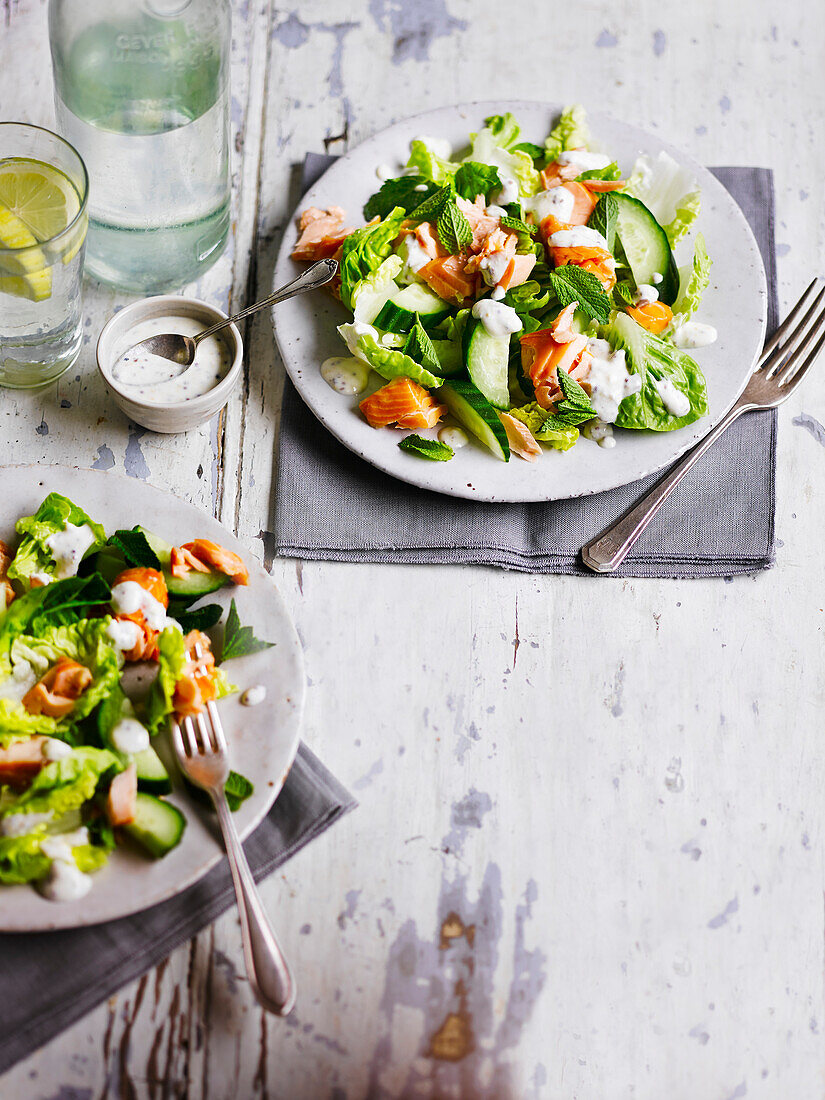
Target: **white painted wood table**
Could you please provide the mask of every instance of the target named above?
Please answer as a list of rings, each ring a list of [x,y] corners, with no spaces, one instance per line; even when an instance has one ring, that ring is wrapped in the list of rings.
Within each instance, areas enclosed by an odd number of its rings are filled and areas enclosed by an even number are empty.
[[[286,1023],[260,1014],[244,977],[237,920],[232,913],[0,1079],[2,1100],[333,1098],[385,1097],[734,1099],[822,1096],[825,1070],[823,980],[823,575],[825,368],[780,414],[777,568],[733,583],[532,577],[479,568],[379,567],[269,559],[276,442],[283,375],[266,316],[248,327],[246,380],[219,421],[183,438],[156,437],[128,424],[103,391],[92,361],[96,334],[121,297],[91,284],[86,295],[87,340],[78,367],[43,395],[0,394],[3,460],[74,463],[146,478],[211,510],[266,560],[292,611],[305,647],[310,684],[305,739],[358,795],[362,806],[266,882],[262,890],[301,983],[297,1011]],[[582,101],[664,135],[708,164],[769,164],[776,172],[780,298],[784,309],[823,263],[825,32],[821,9],[803,0],[704,0],[683,4],[598,0],[574,6],[518,0],[499,5],[469,0],[308,0],[289,9],[247,0],[235,10],[232,112],[236,152],[231,249],[194,291],[226,307],[266,293],[280,233],[297,198],[295,165],[308,149],[338,152],[405,114],[453,101],[492,97]],[[53,119],[44,2],[5,0],[0,5],[0,111],[3,117],[49,124]]]

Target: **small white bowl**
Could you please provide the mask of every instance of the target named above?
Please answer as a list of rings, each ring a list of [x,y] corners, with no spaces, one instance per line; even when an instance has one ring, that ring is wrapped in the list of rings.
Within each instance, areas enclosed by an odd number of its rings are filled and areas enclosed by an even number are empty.
[[[201,300],[173,295],[160,295],[136,302],[120,310],[109,320],[100,333],[96,351],[98,369],[117,404],[131,420],[153,431],[161,433],[176,433],[188,431],[210,420],[227,402],[240,377],[243,357],[243,342],[238,328],[233,323],[218,335],[228,346],[232,364],[227,374],[216,386],[205,393],[187,400],[160,404],[143,402],[124,391],[113,376],[112,369],[124,353],[135,342],[128,335],[135,325],[148,319],[162,316],[191,318],[203,323],[204,329],[227,317],[225,313]]]

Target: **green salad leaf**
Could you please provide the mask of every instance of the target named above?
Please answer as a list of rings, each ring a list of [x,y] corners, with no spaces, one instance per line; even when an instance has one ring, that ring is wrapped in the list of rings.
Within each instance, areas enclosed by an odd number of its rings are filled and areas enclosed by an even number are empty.
[[[411,213],[411,217],[417,220],[436,220],[447,203],[454,199],[455,191],[451,180],[422,201]]]
[[[672,246],[686,234],[700,212],[701,196],[697,182],[690,171],[682,166],[665,151],[660,151],[656,158],[645,155],[638,158],[628,182],[627,193],[644,203],[662,227]]]
[[[353,306],[353,291],[359,282],[379,267],[392,251],[393,243],[406,216],[404,208],[397,205],[382,221],[362,228],[349,235],[343,242],[340,267],[341,281],[341,299],[344,305],[351,310]]]
[[[505,216],[500,219],[501,227],[513,230],[519,233],[525,233],[532,237],[538,232],[538,226],[526,224],[522,219],[510,216]]]
[[[580,103],[568,107],[563,111],[558,122],[546,140],[544,149],[546,158],[548,162],[556,161],[561,152],[576,148],[588,148],[591,138],[584,107]]]
[[[184,637],[180,631],[171,626],[164,629],[159,638],[158,672],[149,692],[146,703],[145,722],[150,734],[154,735],[160,730],[173,711],[173,700],[176,683],[180,679],[186,660]]]
[[[545,166],[546,156],[544,147],[531,142],[520,142],[512,146],[512,152],[523,152],[531,157],[536,168],[540,169]]]
[[[225,795],[231,811],[235,812],[245,800],[249,798],[254,792],[254,786],[251,781],[241,774],[231,770],[225,785]]]
[[[436,225],[437,234],[442,245],[449,254],[454,254],[459,252],[471,243],[473,235],[469,221],[453,200],[445,203],[439,216]]]
[[[415,322],[407,337],[402,349],[403,353],[418,363],[427,370],[440,374],[441,366],[438,355],[431,339],[416,312]]]
[[[43,501],[34,515],[20,518],[16,525],[17,533],[23,537],[7,574],[9,580],[28,580],[34,572],[42,572],[53,575],[55,567],[53,555],[46,543],[47,539],[65,529],[68,524],[78,527],[88,525],[96,537],[85,556],[93,553],[105,543],[106,537],[104,527],[90,518],[87,513],[65,496],[51,492]]]
[[[545,409],[536,402],[532,402],[522,406],[509,409],[510,415],[524,423],[538,441],[544,442],[558,450],[568,450],[579,440],[579,432],[577,427],[564,425],[555,414]]]
[[[443,379],[434,375],[401,350],[380,345],[371,334],[361,334],[357,340],[357,346],[373,370],[387,380],[400,376],[407,376],[427,388],[436,388],[443,383]]]
[[[553,270],[549,276],[551,286],[559,302],[564,306],[578,302],[578,307],[599,323],[607,323],[612,309],[610,298],[595,275],[575,265],[564,265]]]
[[[3,817],[19,813],[52,813],[55,819],[73,810],[77,810],[94,795],[99,781],[110,769],[116,772],[122,770],[122,764],[117,755],[110,751],[89,746],[81,746],[73,749],[71,755],[59,760],[50,762],[40,770],[26,790],[21,793],[11,802],[4,805]]]
[[[617,163],[614,161],[603,168],[586,170],[577,177],[577,181],[597,180],[602,181],[615,181],[621,179],[621,173]]]
[[[43,878],[48,872],[52,861],[41,852],[40,846],[45,833],[45,826],[40,829],[21,836],[0,836],[0,883],[9,885],[33,882]]]
[[[448,461],[454,457],[454,450],[448,445],[440,441],[422,437],[417,434],[411,434],[400,440],[398,445],[403,451],[418,455],[423,458],[436,461]]]
[[[605,238],[609,251],[613,252],[614,248],[618,211],[618,203],[613,194],[607,192],[600,195],[598,202],[587,223],[589,227],[600,233]]]
[[[540,188],[540,178],[529,153],[514,149],[519,135],[519,128],[512,113],[503,115],[491,116],[485,120],[485,126],[479,133],[471,135],[472,141],[471,153],[465,160],[496,166],[500,179],[504,176],[514,179],[518,183],[520,195],[534,195]]]
[[[174,616],[185,634],[192,630],[207,631],[219,622],[223,614],[223,607],[219,604],[207,604],[195,609],[183,611]]]
[[[118,530],[108,539],[108,545],[113,546],[121,552],[128,566],[138,568],[142,567],[154,569],[160,571],[162,567],[160,560],[148,541],[144,532],[137,527],[130,530]]]
[[[225,628],[221,658],[221,662],[237,657],[255,653],[272,647],[275,644],[256,638],[251,627],[241,625],[234,598],[232,598]]]
[[[416,168],[424,179],[440,184],[452,179],[458,169],[458,164],[438,155],[424,138],[411,141],[410,154],[407,164],[407,168]]]
[[[628,314],[619,312],[615,315],[610,325],[600,330],[600,335],[607,339],[615,350],[625,350],[627,370],[642,377],[642,386],[639,392],[623,399],[615,424],[625,428],[670,431],[686,426],[706,414],[708,408],[706,386],[701,370],[692,358],[667,341],[641,327]],[[661,379],[665,379],[690,400],[690,410],[685,416],[677,417],[668,411],[656,386]]]
[[[393,253],[381,262],[380,266],[360,280],[354,287],[351,294],[354,320],[372,324],[386,302],[398,288],[395,280],[402,273],[403,261],[399,255]]]
[[[484,196],[485,202],[489,202],[491,194],[502,188],[498,170],[495,166],[467,160],[459,165],[454,178],[454,184],[457,194],[472,203],[480,193]]]
[[[0,697],[0,747],[5,748],[14,742],[27,739],[35,735],[55,736],[57,732],[57,720],[53,717],[45,715],[30,715],[19,701],[10,698]],[[0,683],[0,690],[4,687]]]
[[[408,214],[437,190],[439,185],[421,175],[405,175],[397,178],[386,180],[376,193],[372,195],[363,208],[364,219],[368,221],[375,217],[384,218],[396,207],[402,207]]]
[[[698,233],[695,240],[693,262],[679,269],[680,282],[678,296],[673,306],[674,316],[678,315],[685,320],[691,317],[698,308],[709,283],[712,261],[709,256],[703,234]]]

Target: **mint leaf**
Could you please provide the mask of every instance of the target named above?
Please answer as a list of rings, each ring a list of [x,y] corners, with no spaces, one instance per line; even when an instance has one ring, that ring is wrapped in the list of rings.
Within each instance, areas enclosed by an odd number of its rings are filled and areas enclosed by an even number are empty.
[[[230,771],[226,781],[224,791],[229,807],[232,812],[236,811],[244,801],[254,793],[254,786],[250,780],[235,771]]]
[[[599,200],[590,217],[587,224],[591,228],[602,234],[607,242],[608,248],[612,253],[614,247],[618,208],[617,200],[612,193],[604,193],[599,196]]]
[[[205,631],[216,625],[222,616],[224,608],[218,604],[208,604],[191,611],[182,611],[172,616],[179,623],[184,634],[192,630]]]
[[[473,202],[478,194],[483,194],[487,203],[492,192],[501,189],[501,181],[497,170],[495,166],[472,161],[461,163],[454,177],[455,190],[461,197]]]
[[[579,408],[589,412],[592,417],[596,415],[588,395],[581,385],[562,368],[558,368],[557,373],[560,386],[564,395],[564,402],[560,402],[559,405],[566,403],[572,407]]]
[[[531,142],[521,142],[512,147],[512,152],[525,152],[532,158],[536,167],[537,167],[545,161],[545,152],[544,147]]]
[[[604,168],[587,170],[577,177],[577,181],[597,180],[606,181],[615,181],[621,179],[621,174],[617,162],[613,162]]]
[[[574,265],[565,265],[552,271],[549,277],[551,286],[559,302],[564,306],[577,302],[579,307],[600,324],[607,324],[611,311],[611,302],[598,279],[592,273]]]
[[[241,625],[234,598],[231,602],[224,633],[221,663],[230,659],[255,653],[270,648],[274,644],[256,638],[251,627]]]
[[[422,220],[432,220],[438,217],[442,210],[452,197],[455,192],[451,181],[427,197],[418,205],[413,208],[410,216]]]
[[[402,207],[408,214],[438,190],[438,185],[420,175],[407,175],[385,181],[377,192],[371,196],[363,208],[364,219],[368,221],[377,216],[383,219],[397,206]]]
[[[502,227],[513,230],[519,233],[525,233],[534,236],[537,231],[537,227],[529,225],[522,220],[508,215],[500,219],[500,223]]]
[[[129,566],[150,568],[161,571],[161,563],[143,532],[136,528],[131,530],[118,530],[108,539],[108,544],[120,550]]]
[[[428,370],[440,375],[441,369],[441,364],[431,339],[425,329],[420,320],[418,313],[415,313],[415,322],[407,337],[402,349],[403,353]]]
[[[401,450],[435,461],[447,461],[454,457],[454,450],[446,444],[439,441],[422,437],[416,434],[411,434],[400,441],[398,445]]]
[[[456,254],[471,243],[473,235],[470,223],[453,200],[445,204],[439,216],[436,224],[437,234],[442,245],[449,254]]]
[[[612,295],[613,301],[617,309],[623,309],[634,304],[634,289],[629,280],[622,280],[613,288]]]
[[[84,577],[77,576],[54,582],[42,588],[34,588],[16,600],[6,613],[4,627],[13,623],[20,626],[20,632],[37,636],[51,626],[67,625],[81,618],[88,618],[101,611],[111,598],[111,588],[100,573],[94,573]]]

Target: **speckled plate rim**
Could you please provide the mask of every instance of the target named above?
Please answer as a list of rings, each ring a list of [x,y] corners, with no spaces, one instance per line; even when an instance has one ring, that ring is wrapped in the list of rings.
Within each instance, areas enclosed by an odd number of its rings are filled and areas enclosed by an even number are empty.
[[[63,492],[105,525],[108,532],[143,521],[172,543],[195,537],[209,537],[242,555],[250,570],[250,584],[244,587],[228,586],[208,598],[227,606],[234,596],[242,623],[252,625],[257,635],[275,643],[273,648],[233,661],[226,670],[240,689],[262,681],[268,686],[267,700],[256,708],[241,707],[238,694],[224,699],[220,705],[234,767],[254,781],[255,791],[234,816],[242,838],[250,834],[267,815],[283,786],[298,748],[306,689],[302,648],[286,604],[272,578],[233,534],[200,508],[146,482],[110,472],[54,465],[8,465],[0,467],[0,498],[5,502],[0,522],[0,539],[14,540],[14,522],[26,513],[21,502],[32,512],[49,491]],[[160,861],[152,861],[125,849],[117,850],[96,877],[91,891],[77,902],[56,903],[45,900],[30,885],[0,886],[0,933],[47,931],[93,925],[127,916],[165,901],[197,882],[224,857],[214,815],[187,796],[178,780],[170,799],[185,812],[188,825],[181,844]],[[168,764],[172,755],[165,741],[158,746]]]
[[[335,393],[321,378],[318,367],[327,356],[343,354],[335,326],[351,318],[341,305],[325,295],[303,295],[272,309],[276,340],[287,371],[303,400],[323,426],[351,451],[380,470],[420,488],[481,502],[526,502],[583,497],[628,484],[664,468],[704,437],[727,412],[744,388],[763,343],[767,317],[767,283],[759,248],[741,209],[718,180],[691,157],[652,134],[597,112],[589,118],[595,143],[616,154],[623,169],[628,170],[639,153],[667,152],[697,176],[704,206],[696,227],[704,233],[714,265],[700,316],[719,330],[719,342],[694,354],[707,379],[711,415],[680,431],[669,433],[617,432],[618,447],[607,451],[585,439],[568,452],[545,451],[538,463],[501,463],[478,445],[464,448],[449,463],[429,463],[401,451],[396,444],[404,433],[372,430],[356,412],[357,401]],[[422,133],[448,139],[455,149],[466,145],[469,132],[481,126],[485,116],[510,110],[516,115],[526,139],[547,133],[562,106],[528,101],[489,100],[433,109],[401,120],[369,138],[335,162],[301,199],[296,213],[308,206],[342,205],[359,225],[361,205],[378,186],[375,170],[378,163],[405,163],[410,139]],[[297,235],[294,217],[284,233],[274,271],[274,286],[290,281],[302,267],[289,257]],[[689,262],[691,245],[676,246],[677,263]]]

